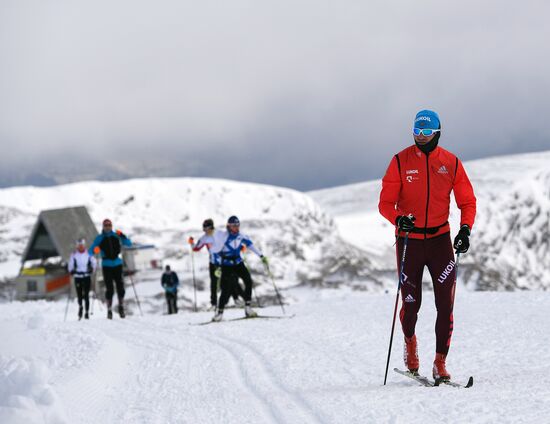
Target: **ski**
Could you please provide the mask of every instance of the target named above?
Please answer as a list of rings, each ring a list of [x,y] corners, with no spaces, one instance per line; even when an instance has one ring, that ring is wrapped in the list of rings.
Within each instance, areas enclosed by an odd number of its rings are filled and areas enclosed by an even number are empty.
[[[404,371],[394,367],[394,371],[399,374],[403,375],[412,379],[418,382],[422,385],[428,387],[434,387],[436,386],[436,382],[424,376],[422,376],[418,374],[414,374],[409,371]]]
[[[285,316],[265,315],[259,315],[252,317],[241,317],[235,318],[219,321],[211,321],[213,320],[203,322],[195,323],[189,323],[189,325],[197,326],[201,326],[210,324],[228,322],[244,320],[257,319],[288,319],[292,318],[296,315],[294,314],[292,315]]]
[[[474,381],[472,376],[470,376],[466,384],[462,384],[447,380],[432,380],[427,377],[419,375],[415,375],[408,371],[404,371],[394,367],[394,371],[400,374],[408,377],[414,380],[427,387],[437,387],[441,385],[446,385],[457,388],[469,388],[473,386]]]
[[[234,321],[250,319],[254,319],[258,318],[262,319],[287,319],[292,318],[296,315],[292,314],[294,315],[285,316],[273,315],[259,315],[248,317],[243,317],[235,318],[227,320],[228,322],[230,321]]]
[[[436,380],[435,382],[435,386],[437,386],[443,384],[454,387],[459,388],[469,388],[473,386],[474,381],[473,376],[470,376],[466,384],[464,385],[453,381],[445,380]]]

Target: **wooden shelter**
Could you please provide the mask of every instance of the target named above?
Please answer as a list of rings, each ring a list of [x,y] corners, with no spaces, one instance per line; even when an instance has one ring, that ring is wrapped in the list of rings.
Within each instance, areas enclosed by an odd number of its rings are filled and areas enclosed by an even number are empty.
[[[18,299],[26,299],[49,298],[54,297],[68,290],[71,280],[70,276],[66,269],[66,264],[75,248],[75,241],[83,237],[90,244],[98,233],[87,210],[84,206],[42,211],[39,215],[33,229],[22,257],[22,265],[20,273],[16,280],[16,294]]]

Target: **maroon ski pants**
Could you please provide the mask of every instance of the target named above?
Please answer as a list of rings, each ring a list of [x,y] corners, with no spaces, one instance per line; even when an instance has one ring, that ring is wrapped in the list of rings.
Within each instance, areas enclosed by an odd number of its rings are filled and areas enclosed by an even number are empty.
[[[408,239],[408,245],[404,265],[401,290],[402,302],[402,307],[400,311],[400,318],[404,335],[411,338],[415,333],[415,327],[422,300],[422,278],[424,267],[427,266],[432,279],[437,315],[435,327],[436,337],[436,352],[446,355],[449,350],[453,328],[453,309],[456,281],[455,259],[450,237],[450,232],[430,239]],[[404,238],[399,238],[397,244],[397,251],[398,273],[400,269]]]

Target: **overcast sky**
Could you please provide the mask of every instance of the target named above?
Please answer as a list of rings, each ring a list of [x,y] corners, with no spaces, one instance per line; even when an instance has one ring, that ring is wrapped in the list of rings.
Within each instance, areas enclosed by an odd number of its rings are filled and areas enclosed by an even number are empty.
[[[392,155],[412,142],[411,128],[415,113],[422,108],[432,108],[440,114],[443,129],[440,144],[466,160],[500,154],[550,149],[550,1],[389,1],[255,0],[207,1],[47,1],[1,0],[0,5],[0,167],[8,168],[47,158],[51,161],[121,160],[178,161],[179,175],[222,177],[284,185],[300,189],[320,188],[381,177]]]

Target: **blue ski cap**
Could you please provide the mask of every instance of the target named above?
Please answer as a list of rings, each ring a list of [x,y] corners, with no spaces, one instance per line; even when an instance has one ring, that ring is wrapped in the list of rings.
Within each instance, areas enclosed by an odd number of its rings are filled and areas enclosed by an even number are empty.
[[[227,223],[228,224],[240,225],[240,223],[239,219],[235,216],[231,216],[228,220]]]
[[[440,120],[438,115],[436,112],[429,110],[422,110],[417,113],[414,122],[414,128],[429,129],[440,129]]]

